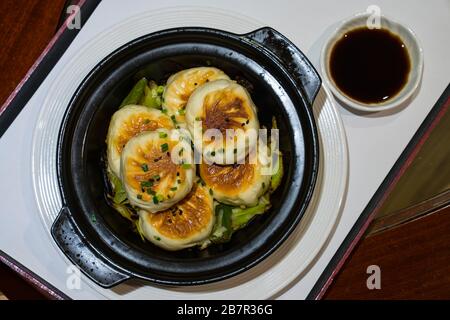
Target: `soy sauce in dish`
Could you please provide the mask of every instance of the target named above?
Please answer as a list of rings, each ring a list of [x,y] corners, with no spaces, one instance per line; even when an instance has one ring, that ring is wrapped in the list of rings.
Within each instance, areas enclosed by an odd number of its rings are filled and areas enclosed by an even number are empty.
[[[355,100],[368,104],[377,104],[385,102],[400,92],[407,82],[411,66],[409,54],[406,47],[400,37],[385,29],[370,29],[362,27],[350,31],[343,35],[334,45],[331,51],[330,60],[330,74],[337,87],[347,96]]]

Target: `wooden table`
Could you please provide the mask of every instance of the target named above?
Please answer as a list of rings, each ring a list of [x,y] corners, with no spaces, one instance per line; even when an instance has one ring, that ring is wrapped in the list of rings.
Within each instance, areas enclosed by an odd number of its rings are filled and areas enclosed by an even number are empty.
[[[402,180],[392,194],[388,202],[364,238],[356,248],[325,296],[326,299],[404,299],[411,298],[420,299],[433,298],[450,299],[450,205],[450,191],[450,173],[449,166],[450,149],[446,138],[436,137],[434,144],[444,141],[444,147],[428,143],[423,149],[423,153]],[[65,6],[65,0],[1,0],[0,5],[0,84],[0,101],[4,101],[19,82],[54,34],[62,11]],[[0,265],[0,289],[9,299],[38,299],[42,296],[5,266]],[[381,290],[367,290],[366,282],[368,275],[365,271],[369,265],[378,265],[381,269]],[[450,134],[450,120],[442,124],[441,134]],[[414,170],[421,172],[422,181],[418,181],[414,175]],[[438,154],[433,153],[438,147],[442,148]],[[423,174],[425,166],[428,174]]]

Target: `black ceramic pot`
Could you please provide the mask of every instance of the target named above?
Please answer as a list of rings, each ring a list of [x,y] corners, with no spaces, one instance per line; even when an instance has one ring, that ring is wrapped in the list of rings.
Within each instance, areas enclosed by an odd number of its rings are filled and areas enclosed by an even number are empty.
[[[64,205],[51,230],[54,239],[70,260],[90,278],[102,287],[110,287],[130,278],[136,278],[167,285],[197,285],[225,279],[251,268],[268,256],[286,239],[301,219],[312,196],[318,169],[318,139],[312,111],[312,104],[321,84],[318,74],[300,50],[281,34],[270,28],[263,28],[247,34],[239,35],[212,29],[191,27],[172,29],[149,34],[132,41],[118,49],[101,61],[82,82],[70,102],[61,127],[57,153],[57,166],[60,188]],[[280,145],[285,166],[285,173],[281,186],[272,196],[272,208],[265,214],[257,217],[249,226],[235,233],[229,243],[211,246],[203,251],[196,248],[173,252],[166,251],[140,239],[130,228],[130,224],[112,209],[106,201],[101,159],[110,118],[137,79],[143,76],[163,83],[171,74],[186,68],[211,65],[222,69],[233,79],[245,82],[258,109],[261,124],[271,128],[271,116],[276,117],[280,131]]]

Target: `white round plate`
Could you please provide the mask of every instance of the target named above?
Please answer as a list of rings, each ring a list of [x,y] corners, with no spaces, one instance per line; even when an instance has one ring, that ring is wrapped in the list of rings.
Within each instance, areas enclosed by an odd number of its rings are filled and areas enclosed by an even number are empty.
[[[348,164],[346,139],[343,125],[332,97],[328,91],[322,88],[314,104],[314,110],[320,138],[320,156],[319,175],[312,201],[302,221],[292,234],[276,252],[255,267],[243,273],[224,281],[201,286],[187,287],[163,287],[131,280],[112,289],[102,289],[83,276],[83,281],[91,286],[106,298],[155,299],[261,299],[274,298],[287,286],[306,272],[331,233],[339,215],[346,190]],[[155,31],[173,27],[186,26],[206,26],[238,33],[246,33],[265,25],[253,19],[236,13],[210,8],[188,7],[178,7],[144,13],[130,18],[92,39],[65,67],[49,91],[41,110],[35,130],[32,154],[33,186],[37,203],[44,226],[50,238],[50,228],[62,205],[58,184],[56,168],[56,154],[58,133],[63,116],[72,95],[84,77],[102,58],[117,48],[135,38]],[[58,249],[63,259],[70,263],[68,259]]]

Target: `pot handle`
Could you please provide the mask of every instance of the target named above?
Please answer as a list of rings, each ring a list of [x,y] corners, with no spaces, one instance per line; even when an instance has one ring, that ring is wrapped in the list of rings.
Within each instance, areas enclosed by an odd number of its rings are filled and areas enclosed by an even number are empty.
[[[321,79],[317,72],[310,62],[306,57],[292,42],[279,32],[269,27],[264,27],[244,35],[243,37],[251,41],[255,41],[273,53],[282,63],[297,83],[303,92],[310,106],[312,106],[314,100],[321,86]]]
[[[73,221],[68,207],[63,207],[52,225],[51,232],[53,238],[59,247],[72,263],[78,266],[83,273],[101,287],[108,288],[112,287],[130,278],[130,276],[114,267],[109,263],[89,245],[86,239],[78,230]]]

